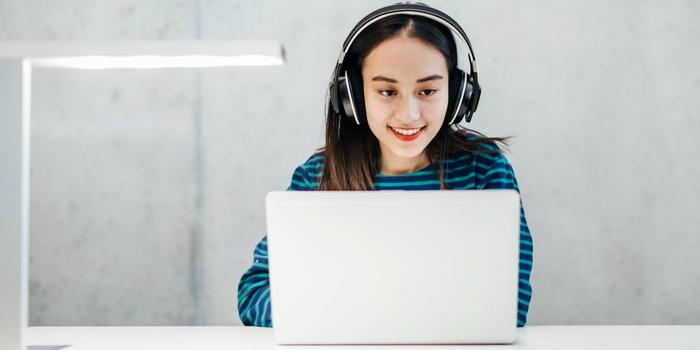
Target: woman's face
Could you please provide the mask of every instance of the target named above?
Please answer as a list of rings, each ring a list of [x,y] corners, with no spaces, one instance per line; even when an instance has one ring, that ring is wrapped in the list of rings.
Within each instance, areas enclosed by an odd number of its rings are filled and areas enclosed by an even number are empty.
[[[446,59],[438,49],[416,38],[412,38],[402,34],[382,42],[373,49],[364,60],[362,70],[365,102],[368,124],[373,133],[379,140],[383,162],[391,162],[397,165],[410,165],[411,161],[427,160],[422,153],[440,129],[444,120],[448,103],[448,72]],[[404,134],[414,134],[406,136],[401,135],[394,129],[401,129]]]

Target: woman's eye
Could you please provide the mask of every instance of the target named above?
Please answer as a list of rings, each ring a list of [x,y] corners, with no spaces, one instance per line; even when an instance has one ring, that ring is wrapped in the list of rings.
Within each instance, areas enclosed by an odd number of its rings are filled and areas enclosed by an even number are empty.
[[[436,89],[424,89],[419,92],[420,95],[427,96],[431,96],[435,94],[438,90]],[[393,90],[380,90],[379,92],[382,96],[387,97],[395,96],[397,91]]]

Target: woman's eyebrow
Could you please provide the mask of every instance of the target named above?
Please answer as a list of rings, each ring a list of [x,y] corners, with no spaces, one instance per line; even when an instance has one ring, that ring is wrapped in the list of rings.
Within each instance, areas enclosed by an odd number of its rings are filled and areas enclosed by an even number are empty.
[[[419,79],[415,82],[420,83],[432,80],[442,79],[444,78],[440,75],[435,74],[430,76]],[[391,83],[397,83],[398,81],[394,79],[385,77],[383,76],[376,76],[371,80],[374,81],[383,81]]]
[[[424,78],[419,79],[415,82],[420,83],[432,80],[442,79],[444,78],[440,75],[435,74]]]

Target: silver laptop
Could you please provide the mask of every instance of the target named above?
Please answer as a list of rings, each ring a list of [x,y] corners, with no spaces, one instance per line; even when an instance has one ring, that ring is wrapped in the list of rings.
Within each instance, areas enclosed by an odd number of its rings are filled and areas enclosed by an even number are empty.
[[[272,321],[277,344],[510,344],[516,340],[519,249],[519,194],[513,190],[467,190],[435,191],[273,191],[266,195],[266,212]]]

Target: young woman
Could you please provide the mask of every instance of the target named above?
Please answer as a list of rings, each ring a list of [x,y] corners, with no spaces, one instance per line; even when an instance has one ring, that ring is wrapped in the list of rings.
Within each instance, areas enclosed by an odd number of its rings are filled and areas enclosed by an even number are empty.
[[[423,4],[397,4],[380,9],[368,15],[353,30],[343,46],[343,53],[332,77],[327,103],[326,144],[295,170],[288,190],[436,190],[519,189],[514,172],[499,146],[506,146],[507,138],[490,138],[456,124],[464,117],[468,122],[476,107],[480,93],[475,65],[468,40],[459,26],[447,15]],[[271,317],[266,236],[255,247],[253,265],[241,278],[238,288],[238,312],[243,324],[272,327]],[[532,290],[530,282],[533,246],[521,201],[520,220],[520,263],[517,326],[522,328],[526,323]],[[469,70],[464,72],[458,65],[457,47],[459,35],[454,32],[461,32],[470,55]]]

